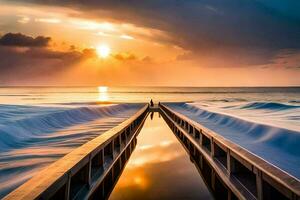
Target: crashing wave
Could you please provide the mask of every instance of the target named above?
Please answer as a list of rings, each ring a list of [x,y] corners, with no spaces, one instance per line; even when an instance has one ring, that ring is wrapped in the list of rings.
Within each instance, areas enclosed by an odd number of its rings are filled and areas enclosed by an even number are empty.
[[[251,102],[253,103],[249,103],[241,107],[241,108],[248,109],[258,109],[275,110],[284,110],[289,109],[300,108],[300,106],[288,104],[273,102]]]
[[[121,105],[101,106],[91,106],[72,108],[53,107],[31,106],[0,105],[0,151],[8,150],[12,148],[17,148],[23,146],[27,141],[39,136],[52,133],[58,130],[104,117],[112,116],[129,109],[141,107],[141,104],[119,104]]]

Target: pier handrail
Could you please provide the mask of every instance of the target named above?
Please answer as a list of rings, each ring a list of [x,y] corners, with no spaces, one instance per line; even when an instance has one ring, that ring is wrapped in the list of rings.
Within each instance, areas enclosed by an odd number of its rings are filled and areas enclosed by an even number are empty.
[[[252,166],[252,170],[261,180],[266,179],[270,181],[274,180],[273,183],[276,187],[276,188],[280,188],[280,191],[288,195],[290,199],[298,199],[300,196],[300,181],[296,178],[260,157],[250,152],[244,148],[234,143],[215,132],[195,121],[163,104],[160,104],[160,108],[176,123],[175,117],[180,119],[186,122],[193,127],[193,128],[209,138],[211,143],[215,142],[226,148],[229,155],[233,155],[234,157],[239,158],[247,162]],[[231,174],[230,166],[226,166],[228,173]],[[212,149],[211,156],[214,157],[214,153]],[[258,200],[263,197],[258,196]],[[228,165],[228,157],[227,159],[227,165]],[[289,190],[290,192],[286,191]]]
[[[103,173],[106,173],[108,170],[116,160],[116,152],[113,147],[118,143],[118,152],[121,153],[130,142],[135,134],[139,131],[148,113],[149,106],[147,103],[131,117],[115,127],[103,133],[97,137],[77,148],[45,168],[26,182],[3,198],[6,200],[14,199],[50,199],[56,193],[61,193],[62,187],[66,187],[62,192],[62,196],[66,199],[74,199],[78,198],[83,199],[89,198],[92,192],[85,192],[76,194],[73,198],[70,198],[70,190],[71,178],[80,172],[77,179],[86,181],[86,184],[83,188],[83,190],[96,190],[95,186],[101,184],[92,181],[91,172],[92,159],[99,154],[103,158],[101,158],[104,169],[100,177],[103,179]],[[110,153],[111,158],[109,163],[103,163],[107,149]],[[126,141],[121,141],[123,136],[126,137]],[[83,173],[87,177],[80,177]]]

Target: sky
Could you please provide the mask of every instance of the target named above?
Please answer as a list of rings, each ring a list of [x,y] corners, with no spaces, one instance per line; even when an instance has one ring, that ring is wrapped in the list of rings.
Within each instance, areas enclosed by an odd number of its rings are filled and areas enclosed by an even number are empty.
[[[142,86],[289,86],[300,86],[300,0],[294,0],[143,0],[112,0],[108,1],[90,0],[81,1],[73,0],[0,0],[0,86],[15,85],[21,86],[32,85],[73,85]]]

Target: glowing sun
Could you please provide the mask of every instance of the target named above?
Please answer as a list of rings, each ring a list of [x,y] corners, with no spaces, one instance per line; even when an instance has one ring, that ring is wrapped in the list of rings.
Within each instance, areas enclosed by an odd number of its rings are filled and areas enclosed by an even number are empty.
[[[98,56],[102,58],[107,58],[110,54],[111,50],[109,46],[105,45],[101,45],[97,47],[96,50]]]

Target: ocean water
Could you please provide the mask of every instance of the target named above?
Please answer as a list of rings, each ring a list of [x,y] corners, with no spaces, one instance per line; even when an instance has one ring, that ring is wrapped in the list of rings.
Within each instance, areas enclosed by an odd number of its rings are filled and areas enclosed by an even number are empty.
[[[151,98],[156,102],[188,102],[179,104],[176,108],[198,121],[204,124],[210,128],[221,132],[230,139],[245,146],[250,150],[260,152],[260,156],[267,156],[277,153],[271,162],[297,177],[300,177],[299,151],[296,147],[300,145],[300,87],[274,88],[192,88],[160,87],[101,87],[0,87],[0,198],[33,176],[38,170],[61,157],[80,145],[122,122],[134,114],[143,104],[149,102]],[[230,135],[225,133],[231,133],[235,133]],[[248,140],[243,140],[246,136]]]

